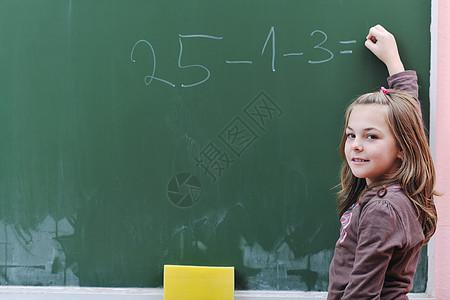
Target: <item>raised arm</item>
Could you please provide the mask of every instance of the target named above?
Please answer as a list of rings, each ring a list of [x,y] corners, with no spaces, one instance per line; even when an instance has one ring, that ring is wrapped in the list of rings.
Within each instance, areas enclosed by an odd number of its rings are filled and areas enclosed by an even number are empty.
[[[388,71],[390,76],[388,79],[389,88],[403,91],[413,95],[416,99],[420,108],[420,104],[418,100],[418,90],[417,75],[415,71],[411,70],[405,71],[404,67],[399,54],[395,37],[381,25],[377,25],[369,29],[369,33],[366,38],[365,46],[386,65]]]

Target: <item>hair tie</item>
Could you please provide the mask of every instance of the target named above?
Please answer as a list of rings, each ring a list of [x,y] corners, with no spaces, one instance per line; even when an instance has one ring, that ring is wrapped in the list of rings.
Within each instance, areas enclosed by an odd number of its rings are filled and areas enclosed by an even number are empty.
[[[381,187],[377,192],[377,196],[381,198],[382,198],[386,195],[388,191],[387,192],[387,187],[385,186]]]
[[[384,87],[382,85],[381,90],[386,96],[388,94],[388,90]]]

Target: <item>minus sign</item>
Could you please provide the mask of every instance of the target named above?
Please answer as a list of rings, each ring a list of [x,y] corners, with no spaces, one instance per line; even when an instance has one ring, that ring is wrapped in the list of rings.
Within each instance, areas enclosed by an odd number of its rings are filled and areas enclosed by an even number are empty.
[[[340,51],[340,54],[352,54],[352,50],[346,50],[344,51]]]
[[[287,56],[300,56],[304,54],[302,53],[285,53],[287,54],[282,55],[286,57]]]
[[[227,64],[251,64],[254,62],[250,61],[226,61]]]
[[[350,40],[346,41],[339,41],[340,44],[352,44],[356,43],[356,40]]]

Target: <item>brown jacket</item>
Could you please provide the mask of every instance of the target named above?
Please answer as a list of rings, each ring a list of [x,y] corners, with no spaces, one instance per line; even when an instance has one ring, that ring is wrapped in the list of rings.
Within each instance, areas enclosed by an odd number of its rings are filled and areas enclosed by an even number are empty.
[[[424,239],[423,230],[411,202],[401,190],[399,186],[392,186],[387,189],[386,195],[382,197],[377,196],[375,192],[367,192],[361,199],[361,203],[353,206],[341,217],[341,234],[336,244],[334,256],[330,266],[329,278],[328,299],[408,299],[406,294],[411,291],[420,251]],[[408,92],[417,97],[417,77],[415,71],[406,71],[391,76],[388,80],[390,87]]]

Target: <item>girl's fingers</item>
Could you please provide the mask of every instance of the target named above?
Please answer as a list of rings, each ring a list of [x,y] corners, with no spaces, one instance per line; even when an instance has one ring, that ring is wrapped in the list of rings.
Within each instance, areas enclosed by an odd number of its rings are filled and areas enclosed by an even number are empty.
[[[384,27],[379,24],[370,28],[369,32],[366,38],[367,39],[371,39],[374,43],[378,40],[384,35],[389,33]]]

